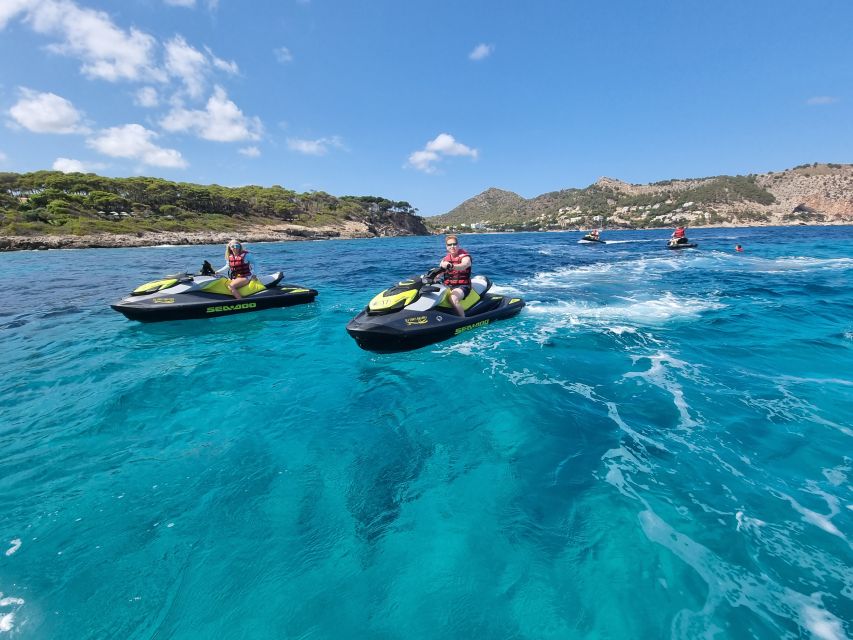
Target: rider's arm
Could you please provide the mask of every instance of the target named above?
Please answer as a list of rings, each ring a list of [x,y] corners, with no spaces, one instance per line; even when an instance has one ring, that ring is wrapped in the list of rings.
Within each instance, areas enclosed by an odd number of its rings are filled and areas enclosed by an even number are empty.
[[[471,267],[472,262],[470,256],[463,256],[461,261],[458,265],[454,265],[448,261],[443,260],[441,265],[446,264],[448,265],[448,270],[464,270]]]

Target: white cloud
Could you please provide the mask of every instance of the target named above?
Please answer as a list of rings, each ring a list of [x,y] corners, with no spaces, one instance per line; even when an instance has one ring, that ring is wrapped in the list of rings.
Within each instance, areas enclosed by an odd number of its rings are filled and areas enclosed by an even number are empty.
[[[125,81],[165,85],[159,88],[158,104],[164,99],[167,82],[174,80],[183,87],[175,96],[179,100],[187,98],[200,101],[209,88],[213,76],[224,74],[232,75],[240,73],[236,61],[218,58],[209,47],[197,48],[189,44],[183,36],[177,35],[161,42],[154,36],[132,27],[126,29],[118,26],[107,12],[78,6],[74,0],[0,0],[0,31],[12,19],[19,18],[35,32],[50,37],[49,51],[72,57],[80,61],[82,73],[88,77],[112,82]],[[155,105],[150,90],[147,95],[141,93],[136,96],[136,103],[147,107]],[[196,6],[198,0],[163,0],[177,6]],[[206,0],[209,10],[216,10],[215,0]]]
[[[839,102],[839,98],[830,96],[816,96],[809,98],[805,103],[810,106],[820,106],[832,104]]]
[[[139,106],[150,108],[155,107],[159,105],[159,95],[157,91],[154,87],[146,86],[148,87],[143,87],[137,90],[134,95],[134,102]]]
[[[190,45],[180,36],[176,36],[165,44],[165,68],[169,74],[182,80],[189,94],[193,97],[197,98],[201,96],[204,90],[205,83],[204,78],[208,62],[204,54]]]
[[[31,3],[31,0],[2,0],[0,3],[0,30],[2,30],[10,20],[26,10]]]
[[[128,124],[102,130],[98,134],[87,140],[87,145],[101,153],[113,157],[136,159],[147,165],[162,167],[183,168],[188,165],[178,150],[159,147],[151,141],[157,137],[156,133],[138,124]]]
[[[478,151],[456,141],[451,134],[441,133],[433,140],[428,143],[426,147],[427,150],[439,153],[444,155],[457,156],[469,156],[476,159],[478,155]]]
[[[173,6],[191,8],[195,6],[195,0],[164,0],[165,4]]]
[[[217,57],[209,47],[204,47],[210,57],[210,61],[214,67],[220,70],[233,75],[239,73],[239,67],[235,61],[227,61]]]
[[[416,151],[410,154],[407,165],[426,173],[434,173],[436,170],[434,165],[438,162],[439,156],[435,152],[420,150],[422,151]]]
[[[36,133],[49,133],[62,134],[85,133],[89,131],[81,122],[82,115],[77,110],[70,101],[55,94],[47,92],[41,93],[25,88],[21,88],[20,92],[22,96],[16,104],[11,107],[9,113],[17,125]]]
[[[183,36],[177,35],[165,44],[165,69],[170,76],[178,78],[184,85],[188,94],[194,98],[199,98],[204,93],[208,73],[213,67],[234,75],[239,71],[236,63],[223,60],[215,56],[210,49],[206,47],[207,55],[187,43]]]
[[[435,173],[437,169],[436,165],[446,156],[465,156],[477,159],[479,151],[456,141],[452,134],[442,133],[426,144],[424,149],[413,152],[409,157],[405,166],[430,174]]]
[[[86,173],[91,172],[96,169],[102,169],[105,165],[98,163],[92,163],[80,161],[80,160],[59,157],[53,162],[52,169],[56,171],[60,171],[64,173]]]
[[[25,19],[36,32],[57,37],[62,41],[49,47],[54,52],[77,57],[83,62],[82,71],[86,76],[112,81],[162,77],[152,61],[157,42],[154,37],[135,28],[125,30],[115,25],[106,12],[79,7],[70,0],[30,0],[25,7]],[[13,5],[11,16],[15,13]]]
[[[483,60],[491,55],[494,51],[494,45],[481,43],[476,46],[471,52],[468,56],[470,60],[477,61]]]
[[[291,138],[287,138],[287,144],[290,149],[306,155],[322,156],[327,154],[330,148],[336,148],[345,149],[342,139],[338,136],[325,137],[314,140]]]
[[[259,148],[255,146],[248,146],[250,147],[245,147],[238,150],[239,153],[248,157],[258,157],[262,154]]]
[[[177,106],[161,121],[162,128],[174,132],[192,131],[199,137],[210,141],[228,142],[260,139],[263,127],[259,118],[245,116],[235,103],[228,99],[225,90],[217,86],[207,103],[205,110],[192,110]]]
[[[286,47],[282,46],[274,50],[274,54],[279,63],[285,64],[293,61],[293,56],[290,50]]]

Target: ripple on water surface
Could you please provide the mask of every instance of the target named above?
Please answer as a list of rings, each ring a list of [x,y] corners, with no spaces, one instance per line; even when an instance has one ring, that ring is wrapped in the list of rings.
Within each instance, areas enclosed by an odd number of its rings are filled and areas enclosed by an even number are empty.
[[[0,480],[5,550],[0,567],[0,632],[15,637],[237,638],[242,637],[523,638],[651,637],[844,638],[853,633],[853,563],[850,534],[853,517],[851,277],[851,228],[835,227],[830,245],[812,229],[694,230],[700,249],[672,255],[663,231],[607,232],[607,246],[578,246],[579,233],[463,235],[463,243],[502,295],[523,295],[529,304],[521,315],[414,352],[390,356],[360,351],[343,327],[376,291],[428,266],[444,252],[439,237],[257,245],[256,252],[271,269],[293,265],[287,277],[321,291],[314,305],[211,320],[143,325],[127,321],[106,306],[140,281],[158,276],[154,265],[175,263],[177,271],[220,254],[221,246],[0,254],[8,278],[35,271],[61,274],[30,294],[21,308],[0,310],[0,339],[7,366],[0,375],[5,404],[0,430],[4,469]]]

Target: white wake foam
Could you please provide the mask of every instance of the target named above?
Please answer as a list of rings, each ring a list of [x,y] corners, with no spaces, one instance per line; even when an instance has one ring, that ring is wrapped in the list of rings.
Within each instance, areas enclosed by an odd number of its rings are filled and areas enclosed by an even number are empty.
[[[579,301],[569,301],[552,304],[541,304],[531,301],[528,306],[528,312],[536,315],[553,316],[565,319],[573,318],[579,321],[593,321],[597,323],[630,322],[641,325],[654,325],[677,319],[694,318],[707,311],[723,308],[725,305],[715,300],[692,297],[688,298],[676,296],[671,293],[666,293],[658,298],[644,300],[633,298],[624,298],[621,303],[594,305]],[[624,333],[625,325],[615,325],[612,330],[617,331],[616,326]]]

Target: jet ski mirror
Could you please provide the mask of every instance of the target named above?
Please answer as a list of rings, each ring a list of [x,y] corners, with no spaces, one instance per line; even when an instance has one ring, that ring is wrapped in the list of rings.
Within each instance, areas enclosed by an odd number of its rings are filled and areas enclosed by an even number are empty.
[[[215,271],[209,261],[205,260],[201,269],[200,274],[204,276],[215,276]]]

